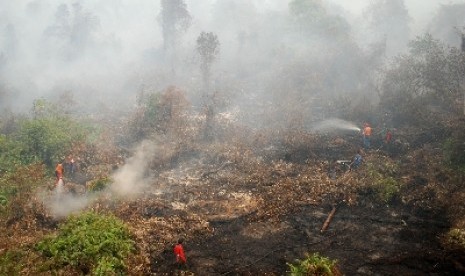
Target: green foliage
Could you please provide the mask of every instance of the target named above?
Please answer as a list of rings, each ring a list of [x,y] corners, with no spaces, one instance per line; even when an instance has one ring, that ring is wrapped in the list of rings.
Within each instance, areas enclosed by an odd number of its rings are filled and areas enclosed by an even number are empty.
[[[131,141],[139,141],[154,133],[166,133],[169,129],[169,128],[174,126],[178,128],[184,121],[183,115],[184,115],[189,105],[183,91],[173,86],[171,86],[161,93],[141,93],[138,97],[137,102],[139,106],[129,123],[126,136],[128,136]]]
[[[147,126],[152,127],[156,127],[156,124],[159,118],[160,99],[160,95],[152,93],[148,95],[145,105],[144,122]]]
[[[0,206],[2,207],[7,205],[8,204],[8,200],[6,195],[2,193],[0,193]]]
[[[319,275],[323,276],[327,276],[340,275],[340,273],[336,265],[337,260],[332,260],[326,257],[319,255],[319,253],[315,253],[307,256],[304,260],[297,260],[295,264],[288,263],[288,268],[289,266],[290,271],[289,275],[294,276]]]
[[[294,0],[289,3],[289,10],[291,14],[297,19],[317,20],[323,17],[324,13],[326,12],[323,6],[321,1],[317,0]]]
[[[5,135],[0,135],[0,174],[12,171],[19,165],[21,164],[20,156],[21,148],[21,144],[13,139]]]
[[[370,179],[372,184],[369,188],[373,194],[374,198],[383,202],[386,203],[390,202],[400,191],[400,184],[395,178],[390,176],[395,174],[397,170],[397,165],[393,163],[386,163],[381,167],[377,167],[372,163],[367,163],[367,173]]]
[[[14,203],[14,199],[24,199],[24,203],[28,200],[26,198],[32,194],[35,190],[38,185],[43,182],[45,174],[45,166],[42,164],[31,164],[33,165],[21,166],[17,166],[14,170],[6,172],[0,175],[0,206],[8,207],[7,210],[17,207],[12,205],[18,205]]]
[[[457,48],[449,47],[427,34],[410,42],[410,53],[398,57],[387,72],[382,84],[381,105],[387,108],[392,114],[395,121],[406,124],[421,123],[427,126],[435,123],[443,118],[448,118],[453,113],[458,114],[462,112],[462,101],[456,101],[462,98],[461,78],[465,73],[465,55]]]
[[[381,178],[377,180],[374,184],[374,188],[377,195],[380,200],[386,203],[390,202],[395,196],[399,193],[400,189],[398,182],[392,177],[388,177],[384,178]]]
[[[103,275],[120,274],[124,272],[125,266],[124,260],[134,248],[134,243],[131,239],[128,229],[120,220],[113,216],[99,215],[91,212],[87,212],[78,216],[71,216],[64,224],[60,225],[58,235],[54,237],[49,237],[38,243],[37,249],[47,257],[51,258],[49,265],[53,268],[58,268],[69,266],[78,269],[92,271],[93,275]]]
[[[404,3],[404,0],[392,0],[388,1],[384,0],[374,0],[369,3],[367,8],[364,13],[365,20],[369,23],[369,28],[378,33],[387,36],[387,40],[396,40],[402,43],[406,42],[408,40],[410,31],[409,24],[411,19],[407,8]]]
[[[452,168],[465,173],[465,143],[463,142],[465,137],[465,132],[458,135],[454,135],[445,141],[443,146],[446,163]]]
[[[159,16],[160,24],[162,28],[162,32],[164,40],[164,44],[165,50],[176,47],[176,43],[178,42],[179,36],[189,28],[192,22],[192,19],[187,8],[187,6],[184,0],[162,0],[160,4],[161,4],[161,10]]]
[[[124,271],[125,268],[123,264],[117,258],[113,257],[102,257],[98,262],[96,267],[93,272],[93,275],[100,276],[117,275],[121,273],[115,273],[117,272]]]
[[[219,54],[220,48],[220,43],[217,35],[211,32],[202,32],[197,39],[197,51],[200,57],[200,67],[203,77],[204,84],[206,88],[208,94],[209,92],[209,84],[212,64],[216,59]]]
[[[23,265],[21,261],[24,255],[24,253],[20,251],[16,250],[10,250],[0,255],[0,275],[20,275]]]
[[[456,248],[465,249],[465,230],[456,228],[452,229],[445,235],[445,243],[450,246]]]
[[[23,118],[17,122],[15,122],[16,126],[10,127],[13,131],[9,132],[8,135],[0,135],[0,173],[14,170],[18,165],[26,165],[34,163],[42,162],[51,167],[70,151],[74,143],[86,142],[91,129],[75,121],[68,116],[64,115],[60,105],[51,103],[43,99],[39,99],[34,102],[32,110],[32,118]]]
[[[44,161],[46,165],[52,165],[60,160],[61,157],[65,155],[67,150],[70,150],[74,142],[77,142],[85,140],[85,134],[84,129],[80,125],[65,117],[61,118],[42,118],[24,121],[21,127],[18,139],[22,147],[21,156],[21,162],[28,164],[28,163]]]
[[[101,178],[91,181],[90,185],[86,189],[90,192],[95,192],[104,190],[107,187],[112,183],[112,180],[110,178],[106,177],[102,178]]]
[[[127,133],[129,140],[134,141],[139,141],[143,139],[152,133],[157,130],[157,125],[159,120],[160,98],[160,93],[141,93],[138,97],[137,101],[138,103],[138,107],[133,116],[130,120],[128,124]]]
[[[329,35],[333,37],[338,36],[347,37],[350,27],[347,21],[342,17],[328,13],[321,0],[294,0],[289,3],[289,11],[292,16],[294,21],[302,33],[309,35],[319,34],[325,36]]]

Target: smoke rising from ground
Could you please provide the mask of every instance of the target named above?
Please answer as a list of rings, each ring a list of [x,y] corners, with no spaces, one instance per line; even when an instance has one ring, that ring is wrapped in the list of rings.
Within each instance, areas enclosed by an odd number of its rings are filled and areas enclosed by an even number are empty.
[[[160,92],[170,85],[181,87],[190,102],[197,107],[201,105],[204,93],[195,40],[202,31],[216,33],[221,46],[219,57],[212,66],[211,87],[228,103],[217,109],[217,113],[239,110],[241,123],[256,126],[287,127],[290,121],[311,125],[326,118],[339,117],[344,118],[344,111],[363,101],[376,101],[379,76],[389,64],[389,59],[405,50],[408,40],[432,28],[431,22],[444,22],[433,26],[436,34],[447,33],[462,22],[432,21],[441,4],[461,3],[465,1],[423,1],[419,0],[391,1],[347,0],[312,1],[323,4],[316,9],[305,9],[304,1],[254,0],[191,0],[185,1],[193,22],[176,44],[176,59],[167,59],[159,18],[161,1],[151,0],[130,1],[126,0],[40,0],[20,1],[0,0],[0,110],[29,111],[33,100],[42,97],[55,100],[75,102],[74,112],[100,114],[109,109],[119,112],[133,108],[139,92]],[[146,142],[138,147],[133,157],[113,175],[114,183],[111,190],[120,196],[141,193],[149,178],[146,174],[150,158],[156,153],[156,146]],[[400,13],[390,12],[389,5],[382,13],[368,4],[376,2],[382,4],[398,3],[404,16],[384,24]],[[87,199],[69,198],[70,211],[87,204]],[[56,208],[69,209],[61,202]],[[338,125],[341,121],[332,121],[332,125]],[[64,99],[63,94],[73,95]],[[324,123],[316,128],[323,129]]]
[[[156,153],[157,148],[151,141],[144,141],[138,145],[133,156],[129,158],[125,164],[116,172],[112,176],[113,183],[109,189],[117,195],[122,197],[131,196],[136,196],[136,195],[144,192],[151,179],[147,173],[150,161]]]
[[[65,217],[70,214],[81,210],[88,206],[93,200],[93,197],[84,195],[84,196],[75,195],[67,193],[62,179],[60,179],[55,188],[52,194],[48,196],[44,196],[44,202],[46,207],[54,217]]]
[[[125,164],[112,175],[111,174],[112,185],[100,193],[109,193],[117,198],[136,198],[145,192],[152,179],[148,172],[148,167],[152,158],[156,155],[157,147],[153,142],[147,141],[142,141],[136,148],[133,156],[128,159]],[[42,195],[44,204],[54,217],[64,217],[72,213],[81,211],[94,202],[99,196],[100,192],[89,193],[82,195],[73,194],[68,192],[61,178],[50,196]]]

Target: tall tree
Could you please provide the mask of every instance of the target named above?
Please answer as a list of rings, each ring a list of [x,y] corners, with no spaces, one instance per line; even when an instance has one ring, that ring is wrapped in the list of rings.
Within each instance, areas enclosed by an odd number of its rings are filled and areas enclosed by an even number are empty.
[[[220,48],[220,43],[218,39],[217,35],[211,32],[202,32],[197,39],[197,50],[200,57],[200,68],[202,73],[205,90],[205,93],[208,94],[210,93],[210,85],[211,68],[213,63],[216,59],[219,54]]]
[[[169,59],[174,71],[174,65],[176,58],[177,47],[181,34],[185,32],[190,27],[192,19],[187,8],[187,6],[184,0],[160,0],[161,6],[161,10],[159,16],[159,22],[161,26],[164,43],[164,48],[165,54]]]
[[[331,39],[338,37],[346,38],[350,29],[348,22],[340,16],[329,13],[324,5],[322,0],[292,0],[289,4],[289,11],[292,19],[301,33],[312,36],[312,35],[325,36]]]
[[[216,111],[215,112],[216,100],[215,93],[210,93],[210,84],[211,68],[214,62],[219,54],[220,48],[219,49],[220,44],[217,35],[211,32],[202,32],[197,39],[197,50],[200,57],[200,68],[202,73],[204,85],[205,115],[206,117],[204,133],[204,137],[206,140],[210,140],[214,138],[214,128],[215,123],[214,119]]]
[[[96,41],[95,36],[100,24],[98,18],[90,12],[84,10],[80,3],[76,2],[69,7],[67,4],[62,4],[58,6],[55,15],[55,22],[45,30],[45,35],[57,41],[60,46],[63,46],[64,54],[65,58],[70,59],[76,58],[76,57],[85,53],[86,49],[94,45]]]
[[[364,16],[369,25],[369,28],[373,33],[375,40],[380,41],[384,41],[386,45],[386,50],[388,55],[392,55],[405,49],[409,40],[410,32],[409,24],[411,19],[407,9],[403,0],[373,0],[365,11]]]
[[[398,57],[387,72],[382,82],[381,104],[393,114],[395,121],[406,123],[420,123],[424,126],[442,121],[437,115],[448,116],[459,114],[462,110],[462,96],[463,90],[461,83],[465,74],[465,55],[460,49],[448,46],[427,34],[409,43],[409,52]]]

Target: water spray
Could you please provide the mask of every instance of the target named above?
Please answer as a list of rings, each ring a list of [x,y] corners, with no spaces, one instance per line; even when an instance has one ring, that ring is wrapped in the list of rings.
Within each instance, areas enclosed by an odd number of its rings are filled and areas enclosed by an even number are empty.
[[[60,178],[57,183],[56,187],[56,191],[55,189],[57,195],[59,195],[63,194],[64,190],[64,183],[62,178]]]
[[[360,132],[362,130],[355,123],[335,118],[331,118],[333,119],[328,119],[320,122],[313,126],[312,130],[319,132],[327,132],[333,130],[339,129],[340,130],[347,130]]]

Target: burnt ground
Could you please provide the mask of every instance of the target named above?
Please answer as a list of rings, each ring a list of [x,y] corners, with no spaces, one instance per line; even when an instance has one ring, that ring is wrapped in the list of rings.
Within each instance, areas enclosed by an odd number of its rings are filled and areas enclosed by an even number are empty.
[[[366,162],[358,171],[338,171],[336,179],[329,178],[328,164],[318,160],[290,160],[276,159],[269,161],[246,150],[241,151],[228,149],[206,151],[192,158],[177,160],[175,164],[153,170],[153,179],[148,190],[144,189],[136,200],[102,200],[94,204],[94,209],[110,210],[129,225],[135,237],[139,255],[129,261],[131,275],[286,275],[289,263],[316,252],[338,261],[338,266],[344,275],[458,275],[465,272],[465,253],[443,248],[441,237],[455,225],[448,210],[438,202],[448,202],[451,193],[446,188],[452,183],[452,179],[437,176],[427,151],[414,152],[407,158],[392,159],[382,152],[373,150],[364,155]],[[394,175],[401,185],[400,194],[387,204],[376,196],[375,175]],[[180,270],[174,263],[173,245],[180,236],[184,238],[188,267]],[[321,233],[322,226],[335,204],[336,212],[327,230]]]
[[[308,252],[317,252],[337,260],[340,268],[345,275],[455,275],[459,273],[439,243],[438,236],[449,228],[441,213],[414,209],[404,206],[339,206],[327,231],[320,233],[322,226],[332,208],[328,206],[316,206],[309,205],[301,207],[299,211],[285,216],[278,221],[253,221],[248,215],[229,220],[218,220],[210,222],[215,232],[209,237],[187,241],[185,247],[189,261],[189,270],[199,275],[286,275],[287,263],[304,256]],[[173,258],[171,251],[168,247],[160,257],[164,262],[157,261],[158,266],[153,268],[153,272],[170,274],[174,272],[169,260]]]
[[[179,231],[169,239],[164,239],[163,248],[151,252],[151,274],[159,275],[286,275],[289,263],[316,252],[338,261],[339,268],[344,275],[456,275],[464,273],[465,252],[452,252],[441,245],[441,237],[453,227],[446,210],[435,204],[433,199],[439,195],[436,184],[429,179],[429,174],[424,174],[421,183],[412,178],[412,164],[428,164],[428,159],[422,160],[415,158],[418,162],[402,161],[397,177],[405,180],[402,195],[386,203],[375,198],[366,187],[371,187],[369,165],[358,171],[339,174],[337,180],[330,180],[327,176],[326,165],[315,163],[300,164],[283,161],[264,164],[251,162],[250,157],[245,165],[238,159],[231,163],[209,167],[185,164],[185,169],[160,174],[156,185],[163,193],[159,195],[164,204],[163,210],[155,208],[153,217],[196,215],[208,224],[209,233],[201,229]],[[188,267],[181,271],[173,264],[174,258],[172,251],[177,236],[184,236]],[[387,158],[376,150],[365,155],[368,164],[391,164]],[[337,205],[336,212],[327,230],[321,233],[322,227],[333,207]],[[411,200],[408,196],[414,196],[417,200]]]

